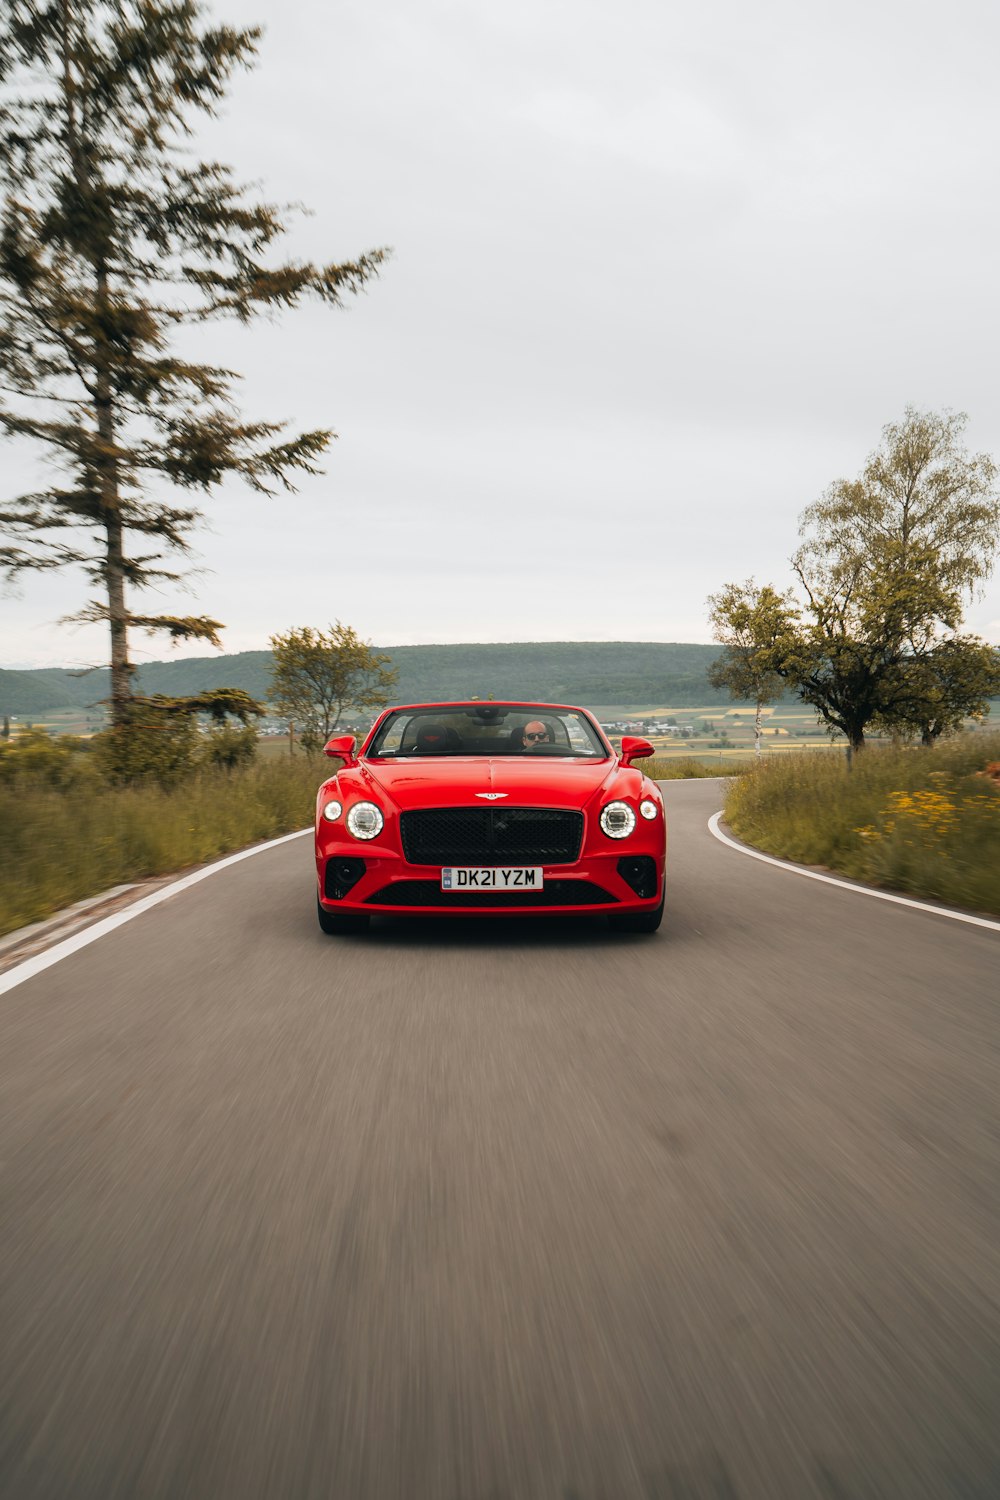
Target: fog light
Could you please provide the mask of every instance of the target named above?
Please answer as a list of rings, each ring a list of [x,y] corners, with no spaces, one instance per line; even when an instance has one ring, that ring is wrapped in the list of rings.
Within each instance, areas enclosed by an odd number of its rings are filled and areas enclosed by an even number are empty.
[[[324,879],[324,895],[327,900],[342,900],[360,879],[365,872],[365,861],[359,858],[349,857],[335,857],[327,861]]]

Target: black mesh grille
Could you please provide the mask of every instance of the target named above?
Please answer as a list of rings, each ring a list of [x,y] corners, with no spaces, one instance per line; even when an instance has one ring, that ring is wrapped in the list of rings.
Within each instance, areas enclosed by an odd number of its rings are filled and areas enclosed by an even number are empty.
[[[368,904],[402,908],[413,906],[508,908],[527,908],[548,906],[605,905],[616,903],[617,899],[599,886],[586,881],[570,880],[549,880],[540,891],[444,891],[437,882],[430,880],[400,880],[385,886],[367,899]]]
[[[532,865],[574,862],[578,858],[583,836],[583,814],[575,811],[506,807],[502,808],[450,808],[404,812],[400,819],[403,851],[410,864],[451,865]]]

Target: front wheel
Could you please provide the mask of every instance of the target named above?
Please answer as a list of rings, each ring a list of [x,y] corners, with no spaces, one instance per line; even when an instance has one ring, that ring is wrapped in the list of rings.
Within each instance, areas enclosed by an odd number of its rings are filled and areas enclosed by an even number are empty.
[[[653,933],[660,927],[665,908],[665,893],[656,909],[613,915],[609,915],[609,924],[611,931],[625,933]]]
[[[343,913],[332,913],[326,910],[317,899],[317,915],[320,928],[326,935],[355,935],[363,933],[368,930],[370,918],[367,914]]]

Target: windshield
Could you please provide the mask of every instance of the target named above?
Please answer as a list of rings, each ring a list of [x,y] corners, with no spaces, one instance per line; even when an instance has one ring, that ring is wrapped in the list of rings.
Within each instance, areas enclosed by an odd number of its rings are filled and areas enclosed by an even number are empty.
[[[543,705],[506,705],[491,703],[472,703],[465,705],[411,708],[392,712],[381,725],[366,754],[375,758],[485,755],[608,758],[608,752],[589,717],[580,711]]]

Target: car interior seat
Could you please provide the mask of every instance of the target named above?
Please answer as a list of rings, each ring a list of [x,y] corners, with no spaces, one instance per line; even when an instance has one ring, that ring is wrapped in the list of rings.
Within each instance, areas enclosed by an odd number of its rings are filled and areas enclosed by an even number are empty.
[[[461,749],[461,739],[453,728],[435,722],[421,725],[416,737],[415,749],[418,754],[451,753]]]

